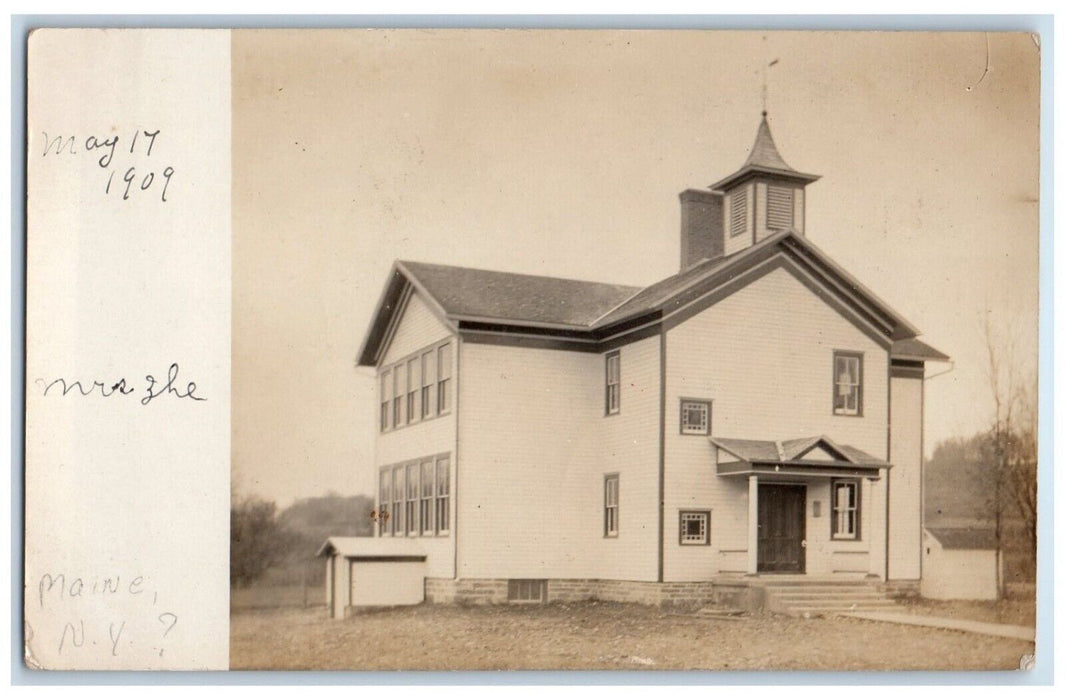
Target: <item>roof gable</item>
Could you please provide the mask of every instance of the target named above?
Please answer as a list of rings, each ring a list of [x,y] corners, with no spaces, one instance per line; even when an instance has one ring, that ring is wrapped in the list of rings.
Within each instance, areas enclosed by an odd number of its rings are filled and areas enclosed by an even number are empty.
[[[804,237],[790,230],[778,232],[735,254],[707,260],[649,286],[641,288],[612,284],[402,261],[395,263],[359,354],[358,364],[373,365],[379,360],[380,349],[410,287],[418,290],[433,312],[454,332],[488,333],[498,337],[519,334],[529,339],[540,335],[565,348],[597,353],[626,333],[645,332],[647,325],[660,323],[698,302],[706,306],[756,280],[759,268],[766,269],[766,263],[786,265],[808,287],[887,348],[894,342],[912,339],[920,331]],[[898,347],[911,354],[919,352],[947,357],[916,340]]]

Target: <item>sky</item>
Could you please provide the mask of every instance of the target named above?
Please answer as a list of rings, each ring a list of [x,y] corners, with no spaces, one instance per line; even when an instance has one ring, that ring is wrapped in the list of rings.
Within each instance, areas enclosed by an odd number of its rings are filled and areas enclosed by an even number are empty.
[[[242,30],[233,32],[233,477],[235,490],[287,503],[327,493],[373,493],[374,369],[355,367],[355,355],[395,258],[643,286],[678,272],[680,212],[677,194],[688,187],[705,187],[742,166],[759,125],[764,81],[771,129],[783,158],[795,169],[823,176],[806,189],[806,236],[922,331],[922,339],[951,356],[954,364],[930,365],[926,391],[926,453],[940,440],[979,432],[991,419],[984,318],[1011,344],[1019,375],[1035,374],[1037,346],[1039,48],[1028,34],[853,32],[296,30]]]

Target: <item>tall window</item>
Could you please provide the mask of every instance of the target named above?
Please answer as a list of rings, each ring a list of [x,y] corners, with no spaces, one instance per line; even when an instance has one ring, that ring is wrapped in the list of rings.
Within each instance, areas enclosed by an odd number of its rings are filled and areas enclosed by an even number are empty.
[[[682,399],[680,403],[680,433],[687,435],[710,435],[710,402],[706,401]]]
[[[436,356],[435,349],[426,352],[421,355],[421,415],[423,419],[430,417],[433,413],[433,406],[432,393],[435,375],[435,358]]]
[[[834,355],[833,404],[833,412],[838,415],[862,415],[862,355],[858,353],[836,351]]]
[[[860,495],[859,480],[833,480],[831,484],[832,492],[832,539],[860,539]]]
[[[378,503],[379,507],[378,528],[379,535],[383,535],[389,532],[389,514],[391,506],[391,469],[385,469],[380,472],[379,477],[379,498]]]
[[[436,530],[438,534],[446,534],[449,530],[450,470],[448,457],[440,457],[436,463]]]
[[[419,488],[419,464],[415,463],[406,466],[406,492],[405,511],[406,531],[408,535],[414,535],[418,534],[418,510]]]
[[[419,415],[416,404],[420,391],[420,383],[419,370],[420,364],[417,358],[408,360],[406,369],[407,373],[407,402],[406,413],[408,422],[415,422]]]
[[[419,514],[420,530],[423,535],[429,535],[433,534],[435,522],[434,514],[435,480],[435,468],[432,460],[421,462],[421,487],[420,491]]]
[[[616,351],[606,355],[606,392],[605,397],[606,411],[607,415],[619,413],[620,408],[620,353]]]
[[[605,476],[604,484],[605,488],[604,501],[604,535],[607,537],[614,537],[618,535],[619,527],[619,476],[616,474]]]
[[[386,431],[389,427],[390,409],[392,386],[391,372],[386,371],[381,374],[380,399],[381,403],[380,422],[380,427],[381,431]]]
[[[403,404],[405,391],[400,379],[406,376],[401,365],[394,368],[392,373],[393,377],[393,416],[392,421],[394,429],[400,427],[403,423]]]
[[[451,406],[451,383],[452,359],[451,344],[449,343],[440,346],[438,350],[438,367],[437,396],[438,402],[437,411],[438,415],[447,412]]]
[[[391,530],[394,535],[401,535],[405,533],[404,518],[404,496],[405,492],[404,477],[404,466],[395,466],[392,470],[392,489]]]

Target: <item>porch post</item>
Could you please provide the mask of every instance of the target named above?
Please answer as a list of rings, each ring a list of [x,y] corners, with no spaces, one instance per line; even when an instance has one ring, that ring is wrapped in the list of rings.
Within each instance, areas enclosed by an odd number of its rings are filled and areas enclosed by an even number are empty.
[[[757,575],[758,533],[758,476],[751,474],[749,478],[748,509],[748,540],[747,551],[748,555],[747,570],[748,575]]]

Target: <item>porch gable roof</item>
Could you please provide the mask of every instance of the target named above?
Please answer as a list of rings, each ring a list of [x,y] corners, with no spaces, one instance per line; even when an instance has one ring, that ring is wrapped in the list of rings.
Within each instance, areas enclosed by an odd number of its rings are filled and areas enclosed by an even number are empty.
[[[888,469],[892,465],[852,446],[837,443],[825,435],[779,441],[739,439],[715,437],[707,438],[715,448],[733,458],[729,460],[718,459],[717,472],[720,476],[755,475],[760,474],[818,476],[864,476],[870,478],[878,478],[880,469]],[[811,454],[826,455],[831,459],[807,457]]]

